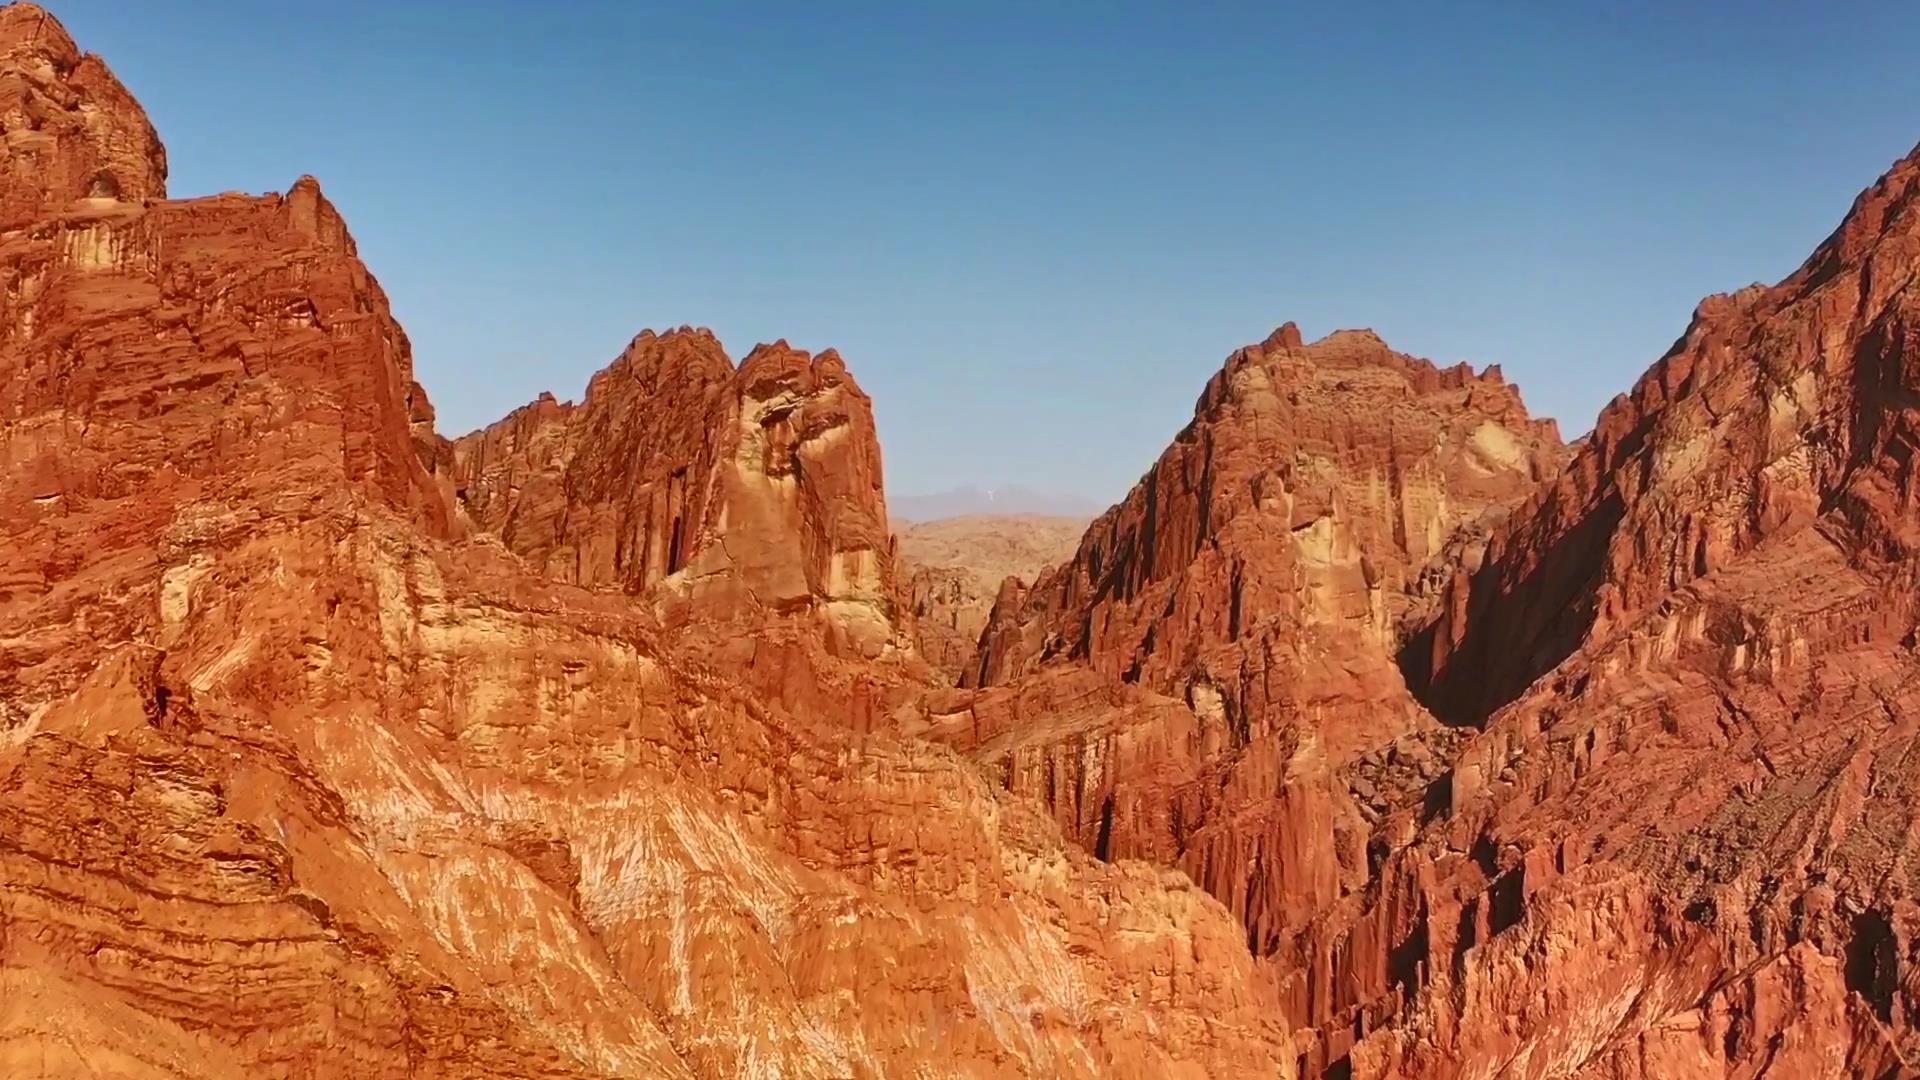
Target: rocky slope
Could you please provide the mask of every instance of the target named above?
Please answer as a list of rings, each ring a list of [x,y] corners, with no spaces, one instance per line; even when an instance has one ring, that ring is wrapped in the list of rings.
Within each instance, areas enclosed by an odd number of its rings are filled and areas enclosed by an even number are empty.
[[[884,509],[865,402],[836,361],[769,347],[734,369],[694,333],[640,339],[574,410],[543,402],[457,447],[436,437],[401,334],[338,215],[310,179],[277,196],[166,200],[163,154],[138,106],[37,7],[0,8],[0,208],[0,812],[0,1073],[41,1077],[1186,1076],[1293,1075],[1295,1056],[1270,989],[1225,910],[1174,872],[1097,862],[949,752],[825,720],[741,680],[738,656],[705,646],[715,627],[762,619],[772,642],[854,665],[892,640]]]
[[[1071,834],[1102,857],[1142,857],[1181,867],[1240,914],[1256,953],[1288,957],[1311,918],[1368,881],[1368,835],[1389,806],[1418,796],[1458,738],[1432,721],[1407,690],[1394,659],[1405,629],[1429,607],[1448,566],[1474,557],[1490,525],[1557,468],[1562,452],[1552,422],[1534,420],[1497,370],[1444,369],[1392,351],[1368,331],[1344,331],[1308,346],[1291,324],[1231,357],[1200,398],[1193,421],[1124,502],[1093,523],[1072,559],[1028,589],[1010,588],[999,599],[967,681],[981,690],[931,699],[906,722],[1000,769],[1012,790],[1041,797]],[[1109,685],[1092,693],[1088,674]]]
[[[1420,590],[1421,573],[1464,528],[1482,528],[1558,467],[1560,444],[1552,421],[1534,420],[1496,367],[1478,375],[1463,365],[1445,369],[1391,350],[1369,331],[1342,331],[1307,346],[1290,323],[1262,343],[1237,352],[1207,386],[1191,423],[1123,502],[1093,522],[1073,560],[1035,588],[982,656],[973,683],[995,685],[1051,661],[1074,658],[1124,680],[1172,691],[1199,680],[1213,684],[1234,716],[1252,717],[1292,703],[1265,700],[1264,691],[1236,670],[1251,641],[1311,623],[1316,637],[1351,636],[1350,653],[1379,658],[1378,642],[1392,642]]]
[[[1920,1055],[1915,1029],[1914,783],[1916,538],[1914,448],[1920,441],[1920,150],[1863,193],[1839,229],[1787,281],[1705,301],[1674,348],[1602,415],[1590,443],[1492,539],[1484,563],[1453,578],[1440,619],[1407,650],[1416,689],[1452,720],[1483,725],[1433,794],[1432,822],[1388,855],[1377,885],[1351,919],[1327,924],[1327,990],[1312,1018],[1329,1030],[1370,1032],[1347,1059],[1354,1075],[1675,1076],[1910,1076]]]
[[[916,643],[923,657],[947,679],[956,680],[972,664],[974,649],[1001,588],[1009,577],[1029,584],[1049,568],[1071,557],[1087,523],[1084,518],[1017,515],[970,515],[901,525],[897,537],[897,548],[914,618]]]
[[[1307,345],[1291,326],[1228,359],[1175,444],[1054,571],[999,587],[963,687],[928,686],[914,599],[889,532],[871,407],[836,356],[763,345],[736,366],[704,331],[641,334],[574,406],[545,398],[457,442],[437,436],[402,333],[339,215],[310,178],[278,196],[166,199],[164,151],[135,101],[41,9],[0,7],[0,991],[0,1074],[43,1077],[1319,1076],[1372,1078],[1895,1077],[1920,1073],[1917,585],[1920,581],[1920,151],[1893,167],[1793,277],[1705,302],[1676,345],[1568,451],[1495,372],[1435,368],[1353,330]]]
[[[1837,231],[1787,281],[1705,301],[1675,347],[1607,411],[1564,467],[1510,489],[1513,509],[1415,551],[1416,529],[1354,528],[1345,588],[1314,561],[1322,519],[1280,496],[1294,545],[1223,565],[1205,493],[1241,487],[1209,467],[1222,445],[1206,408],[1132,499],[1093,527],[1075,562],[1030,591],[1008,590],[982,643],[976,690],[931,697],[907,722],[973,752],[1011,789],[1036,794],[1082,844],[1104,858],[1134,853],[1182,866],[1236,910],[1283,987],[1284,1012],[1301,1030],[1304,1073],[1340,1077],[1899,1077],[1920,1072],[1915,886],[1916,579],[1920,579],[1920,520],[1914,484],[1920,421],[1920,150],[1862,195]],[[1288,566],[1312,604],[1276,590],[1253,608],[1258,653],[1235,647],[1250,596],[1238,579]],[[1406,681],[1376,674],[1382,655],[1397,646]],[[1195,580],[1225,582],[1209,603],[1186,600]],[[1434,485],[1441,493],[1478,474],[1462,469]],[[1331,412],[1364,419],[1367,408],[1348,402]],[[1448,402],[1444,424],[1475,422]]]

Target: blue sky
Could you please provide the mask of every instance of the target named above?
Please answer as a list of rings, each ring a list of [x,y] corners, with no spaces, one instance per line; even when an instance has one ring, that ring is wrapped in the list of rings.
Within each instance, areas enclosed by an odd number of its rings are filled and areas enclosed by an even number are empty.
[[[51,2],[83,47],[102,54],[147,107],[170,149],[172,194],[281,190],[309,171],[341,208],[415,344],[417,368],[450,435],[489,421],[546,389],[573,398],[641,327],[709,325],[737,357],[761,339],[840,349],[875,400],[893,492],[1011,483],[1114,500],[1154,460],[1226,353],[1293,318],[1311,338],[1344,326],[1372,326],[1398,348],[1442,362],[1501,363],[1535,408],[1575,435],[1680,333],[1700,296],[1786,275],[1837,222],[1856,193],[1920,140],[1920,70],[1903,44],[1920,38],[1920,4],[1875,4],[952,4],[393,4]]]

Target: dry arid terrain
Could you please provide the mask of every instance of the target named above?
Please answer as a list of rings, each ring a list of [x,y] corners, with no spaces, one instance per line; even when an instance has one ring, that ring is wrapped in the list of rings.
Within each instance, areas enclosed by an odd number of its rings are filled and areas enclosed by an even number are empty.
[[[1502,1080],[1914,1076],[1920,1068],[1920,325],[1920,151],[1893,165],[1785,281],[1703,300],[1670,349],[1571,446],[1495,368],[1440,367],[1357,329],[1308,340],[1291,322],[1226,358],[1184,428],[1121,501],[1089,523],[1003,519],[896,526],[889,518],[875,409],[843,357],[775,341],[734,358],[704,329],[644,330],[571,402],[547,394],[477,432],[442,434],[386,296],[315,178],[260,196],[169,197],[166,152],[136,98],[44,10],[18,3],[0,11],[0,1076],[43,1078],[1285,1078]]]
[[[1043,515],[966,515],[923,522],[895,522],[895,537],[910,596],[919,649],[923,658],[949,679],[957,679],[972,662],[977,641],[1003,585],[1017,588],[1036,579],[1041,573],[1071,557],[1087,524],[1086,519]]]

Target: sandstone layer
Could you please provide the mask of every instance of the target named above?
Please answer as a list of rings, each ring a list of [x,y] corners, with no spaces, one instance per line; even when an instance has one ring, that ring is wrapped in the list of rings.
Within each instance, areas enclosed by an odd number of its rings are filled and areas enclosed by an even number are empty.
[[[1029,588],[1012,585],[1000,595],[967,680],[977,692],[930,699],[907,723],[965,749],[1004,776],[1012,790],[1041,797],[1071,834],[1102,857],[1143,857],[1183,868],[1240,915],[1255,953],[1291,957],[1299,932],[1321,911],[1368,881],[1368,834],[1387,809],[1438,775],[1457,736],[1435,724],[1409,693],[1394,658],[1407,628],[1427,611],[1449,566],[1474,558],[1490,527],[1557,467],[1563,452],[1552,422],[1535,420],[1497,369],[1445,368],[1392,351],[1368,331],[1342,331],[1308,346],[1290,323],[1262,343],[1236,352],[1202,394],[1192,422],[1127,498],[1092,524],[1073,558]],[[1087,674],[1111,685],[1093,693]]]
[[[452,443],[452,468],[459,503],[479,529],[496,534],[514,551],[560,581],[646,592],[711,610],[751,606],[779,613],[817,611],[834,647],[872,658],[899,645],[898,592],[871,404],[832,350],[813,357],[782,342],[759,346],[736,368],[711,332],[685,328],[662,335],[642,332],[612,365],[595,376],[579,406],[544,397],[491,426]]]
[[[707,621],[771,614],[785,643],[852,665],[893,640],[889,549],[865,402],[836,360],[769,346],[735,369],[695,334],[643,337],[574,410],[543,402],[457,447],[436,436],[401,333],[338,214],[310,179],[270,197],[163,198],[163,158],[138,107],[40,9],[0,8],[0,92],[9,101],[0,186],[0,781],[0,1073],[41,1077],[1292,1076],[1295,1057],[1272,994],[1227,911],[1171,870],[1099,863],[948,751],[838,725],[755,690],[729,653],[702,647]],[[46,103],[73,103],[72,115],[20,126]]]
[[[1314,1023],[1363,1038],[1344,1063],[1354,1076],[1907,1076],[1915,1071],[1915,787],[1911,773],[1916,719],[1913,589],[1920,566],[1913,469],[1920,428],[1920,151],[1863,193],[1837,231],[1785,282],[1706,300],[1671,351],[1602,414],[1592,437],[1564,470],[1494,535],[1481,566],[1457,572],[1436,622],[1408,646],[1408,669],[1418,692],[1449,720],[1482,726],[1432,795],[1426,828],[1398,827],[1375,887],[1349,919],[1328,920]]]
[[[167,199],[165,153],[133,97],[37,6],[0,7],[0,1074],[39,1077],[802,1077],[1875,1078],[1920,1075],[1920,754],[1920,492],[1920,151],[1894,167],[1787,281],[1707,300],[1676,345],[1569,450],[1494,371],[1434,367],[1353,330],[1307,345],[1291,325],[1228,359],[1173,446],[1050,572],[1001,577],[971,658],[929,644],[978,614],[986,579],[924,576],[890,536],[872,407],[836,355],[761,345],[736,366],[708,332],[642,333],[575,405],[546,397],[459,441],[438,436],[404,336],[337,211],[308,177],[281,195]],[[964,687],[933,685],[920,653],[962,670]]]
[[[909,722],[974,753],[1011,789],[1037,794],[1082,844],[1104,858],[1134,853],[1183,866],[1242,915],[1252,946],[1283,984],[1284,1012],[1299,1029],[1304,1074],[1337,1077],[1898,1077],[1919,1073],[1914,765],[1920,516],[1914,486],[1920,431],[1920,150],[1862,195],[1838,230],[1787,281],[1707,300],[1670,352],[1608,409],[1562,469],[1542,469],[1508,512],[1456,530],[1419,564],[1399,533],[1377,531],[1355,544],[1362,583],[1389,582],[1379,601],[1349,602],[1346,619],[1279,622],[1265,655],[1337,658],[1343,672],[1378,670],[1355,640],[1398,651],[1406,681],[1369,700],[1327,694],[1306,711],[1217,678],[1204,617],[1237,621],[1241,589],[1189,608],[1134,568],[1170,534],[1153,514],[1173,490],[1211,490],[1204,467],[1145,483],[1129,534],[1123,505],[1092,529],[1074,565],[1104,571],[1007,591],[981,644],[980,690],[930,697]],[[1291,729],[1289,751],[1238,792],[1204,763],[1260,760],[1213,732],[1239,715]],[[1195,847],[1194,808],[1234,839],[1222,848]],[[1289,668],[1285,694],[1341,684]],[[1176,461],[1208,442],[1193,429],[1169,453]],[[1174,551],[1209,549],[1177,530]]]

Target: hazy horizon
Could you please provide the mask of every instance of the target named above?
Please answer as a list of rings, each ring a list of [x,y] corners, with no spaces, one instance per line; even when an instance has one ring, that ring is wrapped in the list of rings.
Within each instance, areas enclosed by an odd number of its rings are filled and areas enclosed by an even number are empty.
[[[737,359],[758,340],[840,350],[876,404],[891,493],[911,495],[1016,484],[1104,505],[1123,495],[1190,415],[1193,401],[1227,354],[1293,319],[1311,339],[1344,327],[1373,327],[1396,349],[1444,363],[1500,364],[1537,415],[1554,416],[1571,439],[1674,340],[1700,297],[1782,277],[1837,223],[1856,193],[1920,139],[1912,108],[1920,76],[1897,49],[1861,50],[1861,40],[1905,40],[1920,18],[1909,6],[1865,5],[1846,22],[1781,4],[1749,8],[1739,20],[1687,6],[1573,14],[1483,6],[1286,12],[1220,7],[1194,12],[1080,6],[788,11],[478,4],[459,12],[346,2],[318,23],[275,5],[234,2],[133,7],[80,0],[53,6],[84,47],[101,54],[146,106],[169,149],[173,194],[281,190],[311,172],[340,207],[414,343],[417,369],[449,434],[486,424],[545,391],[572,399],[639,329],[711,326]]]

